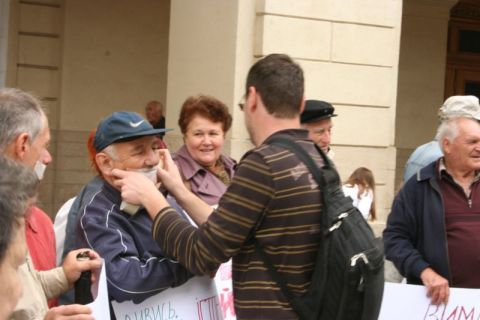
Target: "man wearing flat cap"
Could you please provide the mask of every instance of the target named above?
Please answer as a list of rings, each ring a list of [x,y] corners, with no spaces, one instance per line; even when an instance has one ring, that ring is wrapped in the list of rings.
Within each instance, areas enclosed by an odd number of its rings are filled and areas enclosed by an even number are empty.
[[[155,136],[166,131],[166,129],[154,129],[148,121],[135,112],[115,112],[102,120],[98,126],[93,141],[95,166],[102,181],[101,189],[90,200],[80,213],[77,222],[77,246],[87,246],[95,249],[104,258],[108,285],[109,299],[120,302],[130,300],[137,303],[168,288],[181,285],[191,277],[190,273],[177,262],[166,257],[151,236],[152,221],[143,207],[134,206],[122,201],[121,190],[115,184],[115,179],[111,172],[115,169],[140,172],[156,183],[158,166],[160,161]]]
[[[329,157],[331,159],[333,159],[334,154],[330,147],[331,139],[331,133],[333,126],[332,119],[330,118],[337,116],[334,112],[333,106],[328,102],[317,100],[307,100],[305,103],[305,107],[303,112],[301,115],[301,123],[303,127],[309,131],[309,138],[315,142]]]

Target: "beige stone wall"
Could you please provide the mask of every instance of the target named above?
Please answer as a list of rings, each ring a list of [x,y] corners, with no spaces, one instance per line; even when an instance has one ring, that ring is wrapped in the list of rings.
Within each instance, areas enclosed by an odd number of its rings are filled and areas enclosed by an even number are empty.
[[[80,189],[93,175],[87,155],[86,143],[89,133],[102,118],[115,111],[125,110],[143,113],[145,104],[150,100],[154,99],[165,102],[167,66],[169,15],[169,1],[143,0],[136,1],[120,0],[65,0],[65,9],[61,85],[61,107],[58,117],[56,169],[54,208],[58,209],[62,203],[78,193]]]
[[[226,103],[234,119],[232,128],[228,135],[224,151],[238,160],[247,149],[251,148],[246,131],[243,125],[243,113],[238,110],[237,104],[243,94],[246,74],[253,60],[253,36],[255,13],[255,1],[251,0],[231,1],[207,0],[200,1],[192,0],[172,0],[168,70],[167,109],[167,127],[176,128],[174,132],[168,134],[166,140],[171,150],[175,150],[182,145],[182,137],[177,125],[179,111],[184,100],[190,95],[205,94],[214,96]]]
[[[137,111],[143,114],[143,108],[149,100],[155,99],[165,102],[166,96],[166,87],[169,17],[169,1],[145,0],[134,1],[126,0],[67,0],[65,7],[65,28],[62,81],[62,111],[60,117],[60,128],[67,130],[90,130],[105,116],[114,111],[125,110]]]

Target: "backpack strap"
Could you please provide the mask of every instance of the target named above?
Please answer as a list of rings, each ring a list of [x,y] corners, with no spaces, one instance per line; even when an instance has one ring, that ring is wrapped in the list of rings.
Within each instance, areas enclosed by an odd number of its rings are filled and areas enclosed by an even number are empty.
[[[320,187],[321,188],[325,188],[329,186],[340,186],[340,178],[332,162],[325,153],[318,145],[314,144],[315,148],[322,158],[324,165],[321,170],[306,150],[299,145],[299,144],[292,140],[281,137],[273,137],[269,143],[273,145],[278,145],[286,148],[290,150],[298,156],[300,160],[304,163],[309,170],[315,180]]]
[[[327,237],[331,231],[337,228],[337,222],[342,219],[342,217],[333,215],[329,209],[332,205],[330,196],[336,194],[341,187],[340,177],[335,167],[324,151],[315,144],[313,145],[324,161],[324,166],[320,168],[318,166],[307,151],[297,143],[295,141],[281,137],[276,137],[270,140],[270,144],[282,146],[294,153],[305,165],[319,186],[322,196],[322,204],[323,210],[321,227],[323,234]]]
[[[314,177],[317,182],[320,186],[324,186],[325,184],[324,178],[322,178],[322,174],[319,169],[317,165],[305,149],[300,146],[299,144],[292,140],[280,137],[275,137],[270,140],[270,144],[275,145],[281,146],[290,150],[299,157],[301,161],[305,164]],[[331,161],[324,152],[324,151],[315,144],[314,145],[315,149],[316,149],[322,158],[324,162],[324,167],[321,169],[327,169],[334,167]]]
[[[315,143],[314,145],[324,162],[324,166],[321,170],[308,153],[308,152],[297,143],[288,139],[280,137],[271,138],[270,144],[284,147],[294,153],[308,169],[319,186],[322,194],[323,206],[325,208],[327,204],[325,197],[329,190],[327,190],[329,185],[335,185],[340,183],[338,175],[333,167],[333,165],[324,152]],[[321,227],[325,234],[326,227],[329,225],[329,220],[326,214],[322,214],[322,223]],[[323,212],[328,211],[324,209]]]
[[[323,208],[321,218],[322,238],[316,263],[323,260],[322,273],[316,275],[321,278],[319,282],[325,283],[327,275],[326,259],[319,259],[320,256],[328,255],[329,241],[328,233],[329,219],[326,208],[327,204],[326,199],[327,191],[329,185],[339,185],[339,177],[331,161],[321,149],[316,144],[315,147],[322,158],[325,165],[321,170],[305,149],[295,142],[286,138],[276,137],[269,141],[269,144],[283,147],[291,151],[298,156],[301,161],[305,164],[319,186],[322,196]],[[277,283],[285,297],[286,297],[294,311],[299,315],[300,319],[306,319],[310,317],[309,311],[305,309],[300,299],[292,293],[288,287],[286,282],[269,259],[265,252],[255,238],[255,251],[261,258],[266,266],[271,277]],[[321,285],[318,293],[319,299],[318,304],[320,305],[325,293],[325,286]]]

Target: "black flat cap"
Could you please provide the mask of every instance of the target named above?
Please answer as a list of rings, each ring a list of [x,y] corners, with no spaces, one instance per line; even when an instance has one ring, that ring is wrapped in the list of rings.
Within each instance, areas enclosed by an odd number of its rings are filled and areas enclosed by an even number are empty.
[[[301,123],[307,123],[319,121],[325,119],[333,117],[338,115],[334,113],[334,107],[329,103],[324,101],[316,100],[306,100],[305,105],[304,111],[301,115]]]

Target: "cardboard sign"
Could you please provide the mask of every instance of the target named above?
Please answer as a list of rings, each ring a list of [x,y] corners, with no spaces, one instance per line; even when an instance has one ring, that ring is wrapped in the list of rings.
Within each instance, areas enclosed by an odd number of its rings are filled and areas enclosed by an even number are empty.
[[[160,320],[222,320],[223,318],[214,281],[208,277],[194,277],[181,286],[169,289],[147,299],[138,305],[130,301],[126,301],[121,303],[113,302],[112,303],[117,320],[155,319]]]
[[[236,316],[234,306],[234,302],[232,280],[232,260],[230,259],[229,261],[221,265],[220,266],[215,276],[215,283],[217,290],[221,308],[224,320],[236,320]],[[186,211],[183,212],[193,226],[198,227],[196,224]],[[217,205],[213,205],[212,208],[215,209],[219,206]]]
[[[472,289],[450,288],[450,295],[448,304],[436,306],[431,304],[429,299],[426,295],[426,289],[424,286],[392,283],[385,283],[385,287],[379,320],[402,320],[406,319],[411,320],[475,320],[480,319],[480,289]]]
[[[232,283],[232,263],[231,258],[229,261],[221,265],[218,270],[214,278],[220,304],[224,320],[235,320],[236,316],[234,308],[234,301]]]

